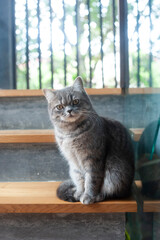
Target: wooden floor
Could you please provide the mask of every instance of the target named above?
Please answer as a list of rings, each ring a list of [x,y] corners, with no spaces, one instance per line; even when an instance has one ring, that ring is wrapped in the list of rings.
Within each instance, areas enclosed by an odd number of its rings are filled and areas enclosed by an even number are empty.
[[[88,205],[84,205],[79,202],[73,203],[63,201],[56,197],[56,190],[60,183],[61,182],[0,182],[0,213],[94,213],[129,212],[137,212],[137,205],[136,200],[132,197],[128,199],[118,200],[112,200],[94,204]]]

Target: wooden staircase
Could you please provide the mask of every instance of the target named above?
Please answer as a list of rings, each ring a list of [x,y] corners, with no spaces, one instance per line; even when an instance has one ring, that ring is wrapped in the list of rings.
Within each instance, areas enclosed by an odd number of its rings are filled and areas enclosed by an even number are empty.
[[[102,214],[107,213],[108,218],[114,220],[107,223],[110,229],[106,230],[106,237],[115,222],[123,223],[123,227],[115,230],[112,236],[116,239],[124,239],[117,237],[118,231],[124,234],[125,218],[125,213],[130,212],[137,212],[140,204],[143,212],[160,212],[160,201],[154,201],[143,197],[140,192],[141,186],[141,182],[136,182],[136,190],[130,198],[126,199],[106,201],[89,205],[84,205],[79,202],[75,203],[64,202],[56,197],[56,190],[61,181],[67,178],[68,174],[67,166],[58,153],[55,141],[54,133],[48,117],[47,106],[41,90],[0,90],[0,103],[2,111],[1,117],[5,115],[8,119],[8,122],[3,119],[0,128],[0,152],[1,156],[0,163],[1,166],[10,166],[9,171],[13,168],[16,174],[22,170],[22,174],[13,177],[3,174],[3,178],[0,177],[0,213],[19,213],[30,214],[34,213],[53,214],[75,214],[80,225],[82,221],[79,213],[88,214]],[[102,114],[112,118],[117,117],[117,111],[119,111],[119,107],[113,109],[113,107],[107,109],[104,104],[107,101],[113,105],[125,101],[120,89],[86,89],[93,100],[96,110],[99,111],[102,105]],[[135,144],[138,142],[143,132],[144,128],[140,127],[137,128],[130,126],[129,129]],[[150,94],[150,90],[142,90],[137,94]],[[27,171],[32,171],[30,178],[25,176]],[[47,152],[51,153],[52,148],[52,155],[49,161]],[[134,97],[135,92],[131,88],[130,93]],[[51,170],[56,174],[48,175]],[[98,215],[94,215],[95,219],[99,219]],[[2,167],[0,173],[4,173]],[[54,175],[59,176],[58,180]],[[13,161],[12,164],[7,161]],[[94,231],[94,222],[92,228]],[[32,168],[28,170],[24,170],[28,168]],[[24,173],[24,181],[22,176]],[[39,174],[37,178],[35,174]],[[36,155],[36,158],[31,158]],[[17,162],[14,164],[14,159]],[[73,219],[70,223],[73,224]],[[99,229],[99,224],[96,228]],[[13,116],[13,122],[11,121]]]
[[[84,206],[80,203],[64,203],[64,208],[62,208],[62,201],[56,198],[56,189],[59,183],[60,182],[43,182],[39,181],[39,182],[5,182],[0,183],[0,205],[5,206],[5,200],[8,204],[4,208],[0,206],[0,212],[7,212],[11,211],[20,212],[57,212],[68,212],[72,209],[78,209],[72,212],[80,211],[85,212],[131,212],[137,211],[137,205],[135,200],[132,195],[131,199],[118,201],[109,201],[101,203],[96,204],[92,207]],[[55,144],[55,138],[53,129],[7,129],[3,130],[0,130],[0,142],[1,146],[8,144],[13,144],[12,147],[15,144],[19,144],[19,148],[23,144]],[[38,97],[43,97],[43,93],[42,90],[0,90],[0,99],[8,99],[23,98],[25,99],[29,97],[37,98]],[[86,89],[87,93],[92,96],[121,95],[121,89]],[[130,128],[130,130],[132,137],[135,142],[139,141],[144,129],[142,128]],[[146,93],[149,94],[151,90],[146,90],[142,89],[138,94],[142,94]],[[39,199],[36,203],[35,193],[40,194]],[[25,209],[26,205],[27,200],[30,207]],[[45,208],[41,207],[47,203],[50,203]],[[130,94],[136,93],[130,88]],[[29,192],[30,194],[30,198],[26,197]],[[24,199],[24,211],[22,205]],[[61,206],[58,211],[58,204]],[[148,211],[145,204],[145,211]],[[16,204],[11,205],[15,201]],[[34,210],[34,203],[35,207],[36,210]],[[38,210],[37,206],[39,206],[39,210]],[[56,203],[54,206],[54,202]]]

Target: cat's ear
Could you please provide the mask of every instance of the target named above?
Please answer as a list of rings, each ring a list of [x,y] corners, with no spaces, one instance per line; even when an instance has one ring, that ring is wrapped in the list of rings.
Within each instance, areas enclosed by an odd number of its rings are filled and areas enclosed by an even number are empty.
[[[73,84],[73,86],[74,90],[82,92],[83,90],[84,92],[83,81],[82,79],[79,75],[75,80]]]
[[[49,89],[44,89],[42,90],[44,94],[44,95],[49,103],[50,102],[51,102],[53,98],[55,93],[51,90]]]

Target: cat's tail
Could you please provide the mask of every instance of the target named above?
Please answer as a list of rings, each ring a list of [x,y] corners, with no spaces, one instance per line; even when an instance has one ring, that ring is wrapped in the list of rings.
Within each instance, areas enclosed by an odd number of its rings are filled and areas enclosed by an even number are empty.
[[[57,196],[61,199],[65,201],[74,202],[76,202],[77,201],[74,196],[75,192],[76,192],[76,188],[72,180],[70,179],[71,180],[67,180],[61,183],[57,190]]]

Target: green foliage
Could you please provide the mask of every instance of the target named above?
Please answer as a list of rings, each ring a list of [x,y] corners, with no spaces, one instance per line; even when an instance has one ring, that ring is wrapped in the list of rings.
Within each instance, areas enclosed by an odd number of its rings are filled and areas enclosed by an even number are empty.
[[[139,62],[139,67],[140,87],[150,87],[149,85],[150,73],[152,78],[152,87],[160,87],[160,83],[159,78],[160,70],[158,66],[160,65],[159,50],[160,43],[159,41],[160,31],[158,26],[159,22],[159,16],[157,19],[157,13],[160,17],[160,8],[158,3],[156,0],[152,0],[151,11],[151,19],[148,14],[149,8],[149,3],[141,2],[138,6],[139,12],[138,33],[137,30],[137,4],[135,0],[128,0],[128,18],[129,40],[129,59],[130,69],[129,67],[130,73],[130,87],[137,87],[138,71],[138,43],[137,38],[139,38],[139,53],[140,57]],[[150,71],[150,59],[151,59],[151,72]],[[151,58],[150,57],[150,51],[152,54]]]
[[[62,87],[64,84],[64,44],[63,23],[63,6],[61,0],[55,3],[53,0],[52,13],[53,20],[52,25],[52,32],[53,64],[54,73],[53,78],[54,82],[54,86],[51,86],[51,63],[50,40],[50,23],[49,0],[42,0],[41,2],[42,6],[40,6],[41,10],[40,18],[41,18],[40,30],[41,42],[41,65],[42,87]],[[75,6],[73,1],[65,1],[66,18],[65,25],[66,43],[65,47],[67,66],[66,65],[67,77],[67,85],[73,82],[77,75],[76,48],[76,31],[78,30],[79,37],[78,41],[79,47],[79,74],[83,77],[86,88],[89,86],[89,77],[90,73],[89,60],[88,27],[88,13],[86,0],[79,0],[78,4],[79,6],[79,28],[76,29],[75,20]],[[110,87],[114,87],[114,63],[113,24],[112,1],[102,1],[103,52],[104,58],[104,74],[105,86]],[[101,69],[101,46],[99,0],[90,0],[90,9],[91,47],[91,56],[92,54],[91,66],[93,82],[93,87],[101,87],[101,78],[102,74]],[[19,89],[26,89],[26,46],[25,17],[25,1],[16,0],[16,37],[17,69],[17,85]],[[36,8],[37,8],[36,2],[30,0],[28,13],[29,15],[29,67],[30,89],[39,89],[39,76],[38,45],[38,25]],[[140,87],[149,87],[149,53],[143,50],[143,47],[140,51]],[[131,49],[129,53],[130,73],[130,87],[137,87],[137,55],[136,50]],[[153,87],[160,87],[160,83],[159,79],[160,73],[158,53],[154,51],[153,55],[152,68]],[[119,63],[118,59],[119,55],[119,48],[118,44],[119,38],[119,30],[118,1],[115,1],[115,14],[116,20],[115,24],[116,28],[116,47],[117,69],[117,77],[119,74]],[[128,11],[129,17],[132,16],[132,20],[131,25],[134,22],[136,28],[136,0],[128,0]],[[159,5],[157,8],[153,4],[152,18],[154,20],[158,18],[160,10]],[[136,43],[133,35],[129,39],[129,43]],[[152,42],[152,48],[154,49],[156,43]],[[158,36],[156,41],[160,41],[160,37]],[[58,7],[54,7],[57,3]],[[133,33],[134,36],[136,29]]]
[[[125,240],[131,240],[131,239],[128,232],[127,231],[126,229],[125,232]]]
[[[149,87],[149,55],[144,53],[140,52],[140,67],[139,71],[140,77],[140,87]],[[137,86],[137,79],[138,79],[137,75],[138,69],[137,71],[138,66],[137,59],[137,54],[135,53],[131,53],[130,56],[130,86]],[[160,82],[159,80],[160,76],[160,72],[159,63],[156,58],[153,58],[152,65],[152,77],[153,87],[160,87]]]
[[[59,10],[53,7],[52,17],[53,15],[53,22],[57,20],[58,32],[52,28],[53,35],[53,54],[54,82],[56,86],[64,86],[64,54],[63,37],[64,37],[62,29],[63,23],[63,6],[61,1],[59,1],[60,6]],[[88,41],[88,14],[87,5],[85,0],[79,0],[79,40],[78,38],[79,45],[79,74],[84,78],[85,86],[89,86],[89,64]],[[23,12],[18,14],[16,22],[20,24],[16,24],[17,61],[17,84],[18,88],[26,88],[26,59],[25,55],[26,49],[25,15],[25,1],[20,2],[16,0],[16,9],[20,9],[20,4]],[[38,51],[38,44],[37,40],[38,34],[38,30],[36,10],[36,6],[33,2],[33,7],[29,4],[28,16],[29,14],[29,66],[30,88],[39,88]],[[74,41],[70,36],[69,28],[73,28],[73,39],[76,35],[75,17],[74,13],[75,9],[74,3],[65,2],[66,20],[65,24],[66,42],[66,46],[67,74],[67,84],[70,84],[77,75],[76,62],[76,40]],[[50,41],[46,40],[50,38],[50,27],[46,24],[46,30],[43,26],[43,22],[50,18],[48,0],[44,0],[40,3],[44,6],[40,16],[41,20],[40,30],[41,38],[41,57],[42,55],[41,63],[42,85],[44,87],[51,87],[51,74],[50,57],[48,53],[50,50]],[[91,63],[92,73],[92,77],[95,78],[95,71],[99,71],[101,76],[101,69],[100,65],[101,59],[100,46],[100,23],[99,0],[90,0],[90,14],[91,20],[90,24],[91,30],[91,51],[92,59]],[[104,57],[111,53],[113,54],[113,39],[112,35],[113,30],[112,17],[112,0],[107,3],[103,2],[102,9],[103,10],[102,17],[103,25],[104,51]],[[116,8],[116,19],[118,19],[117,6]],[[70,25],[68,28],[67,21],[70,21]],[[58,41],[54,36],[58,34]],[[96,81],[100,81],[99,76]],[[96,86],[96,82],[92,84]],[[55,43],[58,47],[55,48]]]
[[[148,59],[148,55],[146,54],[140,53],[140,68],[139,72],[140,78],[140,87],[148,87],[149,85],[149,78],[148,65],[149,67]],[[130,85],[134,85],[133,86],[137,84],[137,78],[138,80],[137,74],[138,70],[136,69],[138,68],[137,55],[136,53],[132,53],[130,57],[131,61],[130,68]]]

